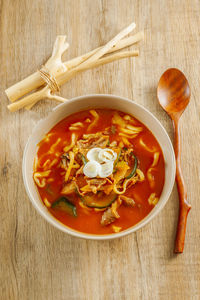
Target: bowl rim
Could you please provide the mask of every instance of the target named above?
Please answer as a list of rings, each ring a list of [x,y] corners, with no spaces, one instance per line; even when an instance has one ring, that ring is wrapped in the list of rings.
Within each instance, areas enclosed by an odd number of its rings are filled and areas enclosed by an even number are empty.
[[[80,238],[92,240],[109,240],[119,238],[127,235],[131,233],[135,232],[143,227],[148,224],[151,220],[157,216],[159,212],[163,209],[167,202],[169,198],[173,188],[175,179],[176,165],[174,151],[171,141],[166,130],[161,123],[150,111],[140,104],[136,102],[125,97],[119,96],[112,94],[90,94],[88,95],[84,95],[72,98],[66,102],[60,104],[53,108],[51,112],[44,118],[36,123],[28,139],[24,149],[22,164],[22,170],[23,180],[26,192],[30,201],[35,208],[42,217],[49,223],[58,229],[73,236]],[[162,200],[162,204],[155,210],[155,206],[148,215],[139,222],[123,231],[116,233],[106,234],[100,235],[96,234],[84,233],[73,229],[65,225],[58,220],[54,217],[48,212],[47,213],[41,210],[39,206],[34,199],[30,189],[26,174],[26,156],[28,149],[32,136],[39,126],[44,122],[61,107],[65,108],[64,107],[68,105],[68,103],[75,102],[83,99],[94,98],[110,98],[124,101],[137,106],[148,114],[153,118],[156,123],[158,123],[166,138],[170,149],[170,154],[172,159],[171,172],[171,176],[168,188]],[[161,147],[162,151],[164,149]],[[54,125],[53,124],[52,129]]]

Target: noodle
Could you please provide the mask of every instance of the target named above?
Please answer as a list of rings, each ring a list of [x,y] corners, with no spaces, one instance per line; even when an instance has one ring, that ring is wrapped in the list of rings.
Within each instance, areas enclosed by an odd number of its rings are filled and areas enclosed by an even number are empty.
[[[90,213],[91,210],[92,212],[92,208],[90,208],[83,204],[83,202],[79,201],[79,204],[81,208],[83,208],[85,214],[89,215]]]
[[[155,196],[157,195],[154,193],[153,193],[149,196],[148,201],[148,202],[150,205],[154,205],[155,206],[158,202],[159,198]]]
[[[149,182],[151,188],[154,188],[155,184],[154,179],[154,177],[151,173],[151,171],[154,169],[150,167],[147,171],[147,178]]]
[[[132,131],[134,131],[134,133],[138,133],[142,131],[143,130],[142,127],[136,127],[128,124],[127,126],[126,124],[126,128]]]
[[[84,126],[82,122],[77,122],[70,125],[76,127],[78,126],[80,127],[84,127]]]
[[[159,152],[155,152],[154,155],[154,159],[152,164],[151,167],[155,167],[157,165],[159,158]]]
[[[38,162],[38,156],[36,155],[34,159],[34,163],[33,170],[35,173],[37,168]]]
[[[140,181],[144,181],[145,177],[143,172],[139,169],[136,169],[136,173],[139,177],[138,181],[139,180]]]
[[[50,152],[50,154],[55,152],[55,147],[61,142],[61,138],[58,138],[56,142],[51,146],[49,151],[48,152],[49,154]]]
[[[120,131],[119,136],[120,136],[128,138],[132,138],[130,139],[137,137],[138,134],[128,135],[124,133],[121,133]]]
[[[154,155],[154,157],[153,162],[151,166],[147,171],[147,178],[149,182],[151,188],[153,189],[155,186],[154,176],[150,173],[154,170],[154,168],[157,164],[160,156],[159,152],[155,152]]]
[[[141,145],[149,152],[155,152],[155,148],[150,149],[143,141],[141,137],[139,141],[140,145]]]
[[[120,128],[121,132],[125,133],[126,134],[132,135],[133,134],[139,134],[137,133],[141,132],[142,129],[139,127],[132,127],[135,129],[132,129]],[[129,125],[125,126],[128,128]]]
[[[75,130],[79,130],[79,128],[78,127],[70,126],[69,129],[70,131]]]
[[[65,175],[65,182],[67,182],[69,178],[71,171],[72,168],[74,163],[74,154],[71,150],[69,153],[70,160],[69,165],[67,171]]]
[[[122,137],[122,142],[123,140],[124,145],[128,146],[132,146],[132,145],[128,140],[126,137]]]
[[[42,166],[42,167],[45,171],[46,166],[48,169],[48,164],[50,163],[50,159],[47,159]]]
[[[46,181],[45,178],[42,177],[48,177],[51,171],[52,170],[47,170],[49,171],[39,172],[35,172],[33,176],[34,180],[39,187],[44,187],[46,185]],[[38,179],[41,178],[41,181]]]
[[[51,207],[51,204],[46,197],[45,197],[43,201],[45,202],[43,203],[47,206],[45,207],[49,207],[47,208]]]
[[[125,115],[123,118],[128,121],[132,120],[130,119],[132,118],[128,115]]]
[[[67,152],[73,148],[75,144],[76,140],[76,134],[74,133],[72,133],[71,138],[71,144],[67,146],[64,148],[64,152]]]
[[[121,116],[116,112],[115,111],[113,118],[112,119],[112,123],[115,124],[119,125],[121,127],[125,127],[126,123],[127,122],[123,120],[125,119],[121,118]]]
[[[90,110],[90,113],[94,116],[94,120],[93,121],[88,127],[87,131],[90,131],[97,123],[99,119],[99,114],[94,110]]]

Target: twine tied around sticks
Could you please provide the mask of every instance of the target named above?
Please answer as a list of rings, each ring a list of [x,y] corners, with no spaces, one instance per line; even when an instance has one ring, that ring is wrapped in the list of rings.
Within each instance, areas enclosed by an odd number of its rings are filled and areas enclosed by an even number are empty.
[[[39,70],[38,71],[43,80],[45,81],[47,85],[53,93],[58,92],[60,92],[60,88],[56,80],[56,79],[49,71],[45,66],[41,66],[43,67]]]

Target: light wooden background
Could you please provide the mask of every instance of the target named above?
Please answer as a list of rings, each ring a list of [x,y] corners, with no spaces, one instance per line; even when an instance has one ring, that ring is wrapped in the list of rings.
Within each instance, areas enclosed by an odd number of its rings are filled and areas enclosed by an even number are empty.
[[[200,209],[199,160],[200,64],[200,0],[74,0],[69,1],[59,0],[2,0],[0,4],[0,81],[1,96],[0,117],[0,256],[0,299],[5,300],[11,299],[30,300],[36,299],[59,300],[69,299],[104,300],[151,299],[155,300],[176,299],[200,299]],[[56,104],[46,101],[36,106],[31,112],[23,111],[11,114],[7,109],[8,101],[4,93],[5,88],[24,78],[42,65],[51,53],[52,46],[57,34],[67,34],[70,47],[67,56],[71,58],[105,43],[133,20],[137,23],[137,30],[145,30],[146,36],[145,41],[139,45],[141,53],[139,58],[128,59],[82,73],[66,84],[62,90],[62,95],[69,98],[89,93],[111,93],[131,98],[148,108],[162,123],[172,139],[172,128],[169,118],[159,106],[156,97],[156,86],[160,76],[168,67],[178,67],[185,73],[189,80],[192,92],[191,102],[181,121],[182,157],[182,165],[188,192],[188,198],[193,207],[189,215],[186,242],[184,254],[174,255],[173,250],[178,210],[178,200],[176,186],[164,210],[148,225],[140,231],[118,240],[110,241],[87,241],[71,237],[50,226],[35,210],[30,203],[24,189],[21,170],[23,148],[35,124],[49,113]]]

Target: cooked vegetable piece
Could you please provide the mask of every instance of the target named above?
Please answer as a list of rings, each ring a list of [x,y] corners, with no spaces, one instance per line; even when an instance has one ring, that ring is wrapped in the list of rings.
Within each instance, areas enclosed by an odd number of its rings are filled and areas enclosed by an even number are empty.
[[[87,159],[90,161],[95,161],[99,163],[100,163],[104,162],[100,159],[99,154],[102,149],[97,147],[90,149],[87,153]]]
[[[90,161],[84,166],[83,171],[84,175],[90,178],[94,178],[98,176],[101,168],[101,166],[98,162],[94,161]]]
[[[124,126],[125,128],[126,122],[121,116],[120,116],[118,112],[115,112],[112,119],[112,123],[118,125],[123,128]]]
[[[98,208],[104,208],[109,206],[116,200],[117,196],[115,193],[110,193],[109,195],[105,195],[105,194],[100,192],[95,195],[92,193],[90,193],[84,196],[79,195],[80,198],[84,204],[85,205],[89,207]]]
[[[118,226],[112,225],[112,228],[115,233],[116,233],[120,232],[122,228]]]
[[[124,179],[127,173],[127,172],[130,168],[127,163],[127,161],[126,163],[123,159],[122,161],[119,161],[116,166],[116,171],[113,177],[114,177],[114,182],[116,183],[120,182],[120,180]]]
[[[78,217],[77,216],[76,206],[69,201],[66,197],[60,197],[59,199],[55,201],[52,205],[52,208],[54,208],[65,212],[74,217]]]
[[[149,206],[150,205],[154,205],[154,206],[158,203],[159,199],[158,196],[157,198],[155,193],[151,193],[151,194],[148,199]]]
[[[116,132],[116,127],[117,126],[113,125],[112,124],[111,129],[112,134],[115,134]]]
[[[81,191],[85,193],[90,192],[91,192],[95,194],[96,194],[99,189],[100,191],[100,189],[107,181],[106,179],[100,178],[93,178],[95,179],[90,179],[86,180],[87,183],[88,184],[80,188]]]
[[[111,207],[110,207],[106,210],[102,216],[101,223],[102,226],[105,226],[115,221],[115,220],[120,218],[120,215],[119,215],[117,210],[121,204],[122,202],[120,198],[117,199],[117,200],[112,203]]]
[[[137,168],[138,162],[137,158],[136,157],[133,153],[132,151],[130,154],[130,155],[134,157],[134,164],[133,169],[132,167],[130,174],[125,178],[128,179],[132,177],[133,177],[133,176],[135,173]]]
[[[113,173],[113,161],[109,161],[101,165],[101,167],[99,171],[99,175],[101,178],[105,178],[109,176]]]
[[[104,226],[108,225],[115,221],[116,219],[116,218],[112,211],[110,207],[103,213],[101,220],[101,225]]]
[[[129,206],[134,207],[136,204],[133,198],[128,197],[123,195],[121,195],[119,196],[121,200],[122,200],[125,205]]]
[[[122,151],[121,147],[120,150],[116,160],[114,164],[114,167],[116,167],[116,166],[119,161]]]
[[[76,185],[74,181],[72,181],[68,183],[63,187],[62,191],[61,189],[61,194],[69,195],[70,194],[74,193],[76,190]]]
[[[115,161],[117,157],[117,153],[111,149],[109,148],[104,148],[106,149],[101,149],[98,155],[99,159],[103,162]]]
[[[54,193],[50,184],[47,184],[45,188],[45,190],[46,190],[48,194],[53,195]]]
[[[51,204],[46,197],[45,197],[43,201],[45,202],[43,203],[47,206],[45,207],[49,207],[47,208],[51,207]]]
[[[87,160],[85,156],[82,154],[81,157],[83,164],[86,165],[87,164]]]

